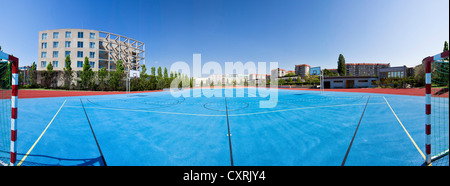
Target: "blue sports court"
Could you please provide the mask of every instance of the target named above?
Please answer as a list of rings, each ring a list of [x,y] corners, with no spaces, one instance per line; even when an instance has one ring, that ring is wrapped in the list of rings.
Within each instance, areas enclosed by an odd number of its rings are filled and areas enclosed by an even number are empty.
[[[130,165],[145,166],[334,166],[420,166],[424,163],[425,144],[424,121],[424,97],[383,94],[339,92],[326,91],[323,95],[316,91],[278,89],[277,95],[276,106],[272,108],[260,108],[260,101],[270,101],[269,89],[245,88],[212,89],[187,89],[188,97],[173,97],[169,91],[145,93],[95,96],[20,99],[18,135],[18,150],[17,161],[19,166],[33,166],[37,165],[50,166],[126,166]],[[204,96],[212,91],[220,91],[223,96],[217,97]]]

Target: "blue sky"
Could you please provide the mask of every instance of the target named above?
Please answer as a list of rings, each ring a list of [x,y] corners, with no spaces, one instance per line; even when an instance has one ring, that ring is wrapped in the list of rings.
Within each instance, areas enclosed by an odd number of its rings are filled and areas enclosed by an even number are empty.
[[[389,63],[393,66],[407,65],[412,66],[419,64],[424,57],[442,52],[444,41],[449,41],[449,0],[443,0],[163,0],[46,0],[0,0],[1,15],[0,44],[4,52],[11,53],[19,57],[21,65],[29,65],[38,58],[38,32],[43,30],[65,28],[80,28],[106,31],[126,36],[144,42],[146,46],[146,66],[168,66],[177,61],[192,63],[192,53],[202,53],[202,64],[209,61],[226,62],[246,61],[265,62],[278,61],[280,69],[293,70],[296,64],[306,64],[328,68],[336,68],[339,54],[343,53],[347,63],[366,62]]]

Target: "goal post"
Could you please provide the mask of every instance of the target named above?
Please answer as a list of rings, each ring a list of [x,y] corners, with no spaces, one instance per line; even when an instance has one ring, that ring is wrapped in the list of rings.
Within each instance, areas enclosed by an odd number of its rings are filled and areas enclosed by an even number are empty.
[[[18,82],[19,72],[18,68],[19,62],[18,58],[0,51],[0,92],[1,96],[0,99],[1,105],[0,122],[0,165],[6,166],[7,165],[14,166],[16,162],[17,150],[17,115],[18,93]]]
[[[448,62],[449,54],[449,50],[434,56],[430,56],[424,59],[425,65],[425,87],[426,91],[425,102],[425,109],[426,119],[425,124],[426,142],[425,146],[426,158],[426,164],[430,164],[434,161],[448,155],[449,151],[449,60]]]

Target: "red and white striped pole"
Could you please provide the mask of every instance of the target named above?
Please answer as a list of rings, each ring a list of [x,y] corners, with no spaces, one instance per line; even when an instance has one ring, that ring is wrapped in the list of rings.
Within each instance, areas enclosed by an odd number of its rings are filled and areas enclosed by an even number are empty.
[[[426,150],[425,148],[426,154],[426,164],[430,164],[432,159],[431,152],[431,82],[432,78],[431,75],[432,69],[432,65],[433,61],[442,60],[449,57],[449,51],[445,51],[445,52],[438,54],[434,56],[425,58],[425,69],[426,97],[426,119],[425,123],[426,139]]]
[[[425,104],[426,116],[425,126],[426,136],[426,150],[425,148],[426,154],[426,163],[429,164],[431,163],[431,67],[433,59],[433,57],[427,57],[425,60],[425,70],[426,96]]]
[[[18,97],[19,69],[19,61],[16,57],[9,55],[9,61],[11,62],[12,66],[12,77],[11,98],[11,149],[10,166],[14,166],[16,162],[17,152],[17,142],[16,144],[17,138],[17,111]]]

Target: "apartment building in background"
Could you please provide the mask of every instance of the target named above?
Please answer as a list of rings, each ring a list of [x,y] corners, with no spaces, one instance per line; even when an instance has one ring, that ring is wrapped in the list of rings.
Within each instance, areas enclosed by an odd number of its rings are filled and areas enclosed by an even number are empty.
[[[310,69],[310,65],[304,64],[300,64],[302,65],[296,65],[295,68],[295,74],[299,75],[303,80],[307,74],[308,75],[309,75]]]
[[[286,71],[287,70],[278,68],[276,69],[272,69],[271,72],[271,77],[280,78],[286,75]]]
[[[109,71],[115,71],[117,60],[122,60],[126,71],[131,70],[138,70],[140,63],[145,64],[145,43],[123,36],[107,32],[85,29],[54,29],[54,30],[39,31],[39,42],[37,70],[39,71],[46,70],[48,64],[51,63],[55,71],[62,71],[65,66],[65,59],[67,55],[70,55],[71,61],[71,66],[74,71],[82,71],[85,57],[88,57],[91,68],[96,71],[104,67]]]
[[[346,72],[347,76],[374,76],[372,77],[378,76],[379,72],[381,68],[388,68],[390,67],[390,63],[346,63]]]

